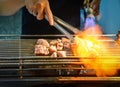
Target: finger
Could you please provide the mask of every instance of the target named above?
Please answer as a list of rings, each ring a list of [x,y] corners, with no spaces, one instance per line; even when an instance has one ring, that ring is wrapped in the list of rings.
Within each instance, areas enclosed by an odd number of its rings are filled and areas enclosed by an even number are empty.
[[[44,6],[41,4],[37,4],[37,13],[38,11],[37,18],[38,20],[42,20],[44,17]]]
[[[38,14],[38,13],[35,9],[32,13],[33,16],[37,16]]]
[[[38,14],[37,8],[36,5],[33,5],[32,15],[33,14],[35,16],[39,15]]]
[[[51,10],[49,4],[48,4],[45,9],[45,14],[47,15],[49,22],[50,25],[54,25],[53,15]]]

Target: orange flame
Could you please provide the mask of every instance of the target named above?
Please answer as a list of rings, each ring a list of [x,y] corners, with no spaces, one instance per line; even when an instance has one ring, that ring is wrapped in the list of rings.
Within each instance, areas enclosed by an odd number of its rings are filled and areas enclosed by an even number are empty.
[[[84,64],[86,69],[91,69],[95,70],[96,74],[96,76],[111,76],[116,75],[119,68],[120,48],[113,39],[102,36],[102,32],[100,26],[98,25],[95,26],[85,30],[81,33],[80,34],[75,36],[74,41],[72,46],[72,50],[74,55],[80,57],[80,62],[81,60]],[[94,31],[93,29],[94,27]]]

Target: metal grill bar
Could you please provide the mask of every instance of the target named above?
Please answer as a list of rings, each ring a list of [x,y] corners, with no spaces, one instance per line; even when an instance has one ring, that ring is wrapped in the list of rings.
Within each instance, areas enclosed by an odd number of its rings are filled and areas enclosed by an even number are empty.
[[[54,82],[52,81],[56,82],[71,81],[69,82],[76,81],[120,81],[120,77],[119,76],[115,77],[96,77],[95,72],[92,68],[90,68],[86,70],[83,64],[84,62],[81,61],[81,57],[73,56],[73,54],[67,54],[67,57],[62,57],[52,58],[49,56],[36,56],[34,53],[34,47],[37,40],[37,39],[20,39],[20,38],[17,40],[0,40],[0,77],[0,81],[32,81],[49,82],[47,81]],[[113,51],[118,49],[119,51],[119,48],[113,48],[115,47],[111,45],[109,48],[110,50],[111,48],[114,53],[113,57],[118,59],[120,58],[120,54],[116,51]],[[109,58],[108,54],[102,54],[101,57],[104,56],[103,59]],[[115,62],[119,65],[120,61],[112,61],[108,63]],[[86,58],[84,59],[88,59],[90,58]],[[111,69],[113,68],[115,67],[111,67]],[[38,38],[38,36],[36,37]]]

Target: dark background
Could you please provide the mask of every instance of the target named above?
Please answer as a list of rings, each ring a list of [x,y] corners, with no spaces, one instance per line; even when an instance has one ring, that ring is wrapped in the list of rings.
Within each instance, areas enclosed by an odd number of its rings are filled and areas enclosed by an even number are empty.
[[[82,4],[84,0],[49,0],[50,6],[52,11],[54,15],[58,17],[67,22],[75,27],[79,28],[80,26],[80,8],[83,7]],[[22,34],[61,34],[58,30],[53,27],[49,25],[48,21],[47,21],[44,19],[40,21],[35,19],[37,18],[28,13],[27,9],[25,8],[23,8],[23,13],[22,18],[23,16],[22,20],[23,18],[22,25]]]

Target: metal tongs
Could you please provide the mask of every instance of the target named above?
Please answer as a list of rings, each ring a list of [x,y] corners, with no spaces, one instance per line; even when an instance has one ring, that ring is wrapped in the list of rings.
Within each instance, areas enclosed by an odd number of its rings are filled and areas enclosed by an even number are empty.
[[[52,25],[67,37],[67,38],[71,40],[72,43],[74,39],[73,35],[72,35],[66,30],[65,29],[66,28],[71,31],[74,33],[76,33],[80,32],[80,30],[74,27],[61,19],[55,16],[53,16],[54,20],[54,25]],[[48,20],[47,16],[46,18],[45,16],[46,20]],[[62,28],[62,26],[63,26],[63,27]],[[64,27],[65,27],[65,28],[64,28]]]

